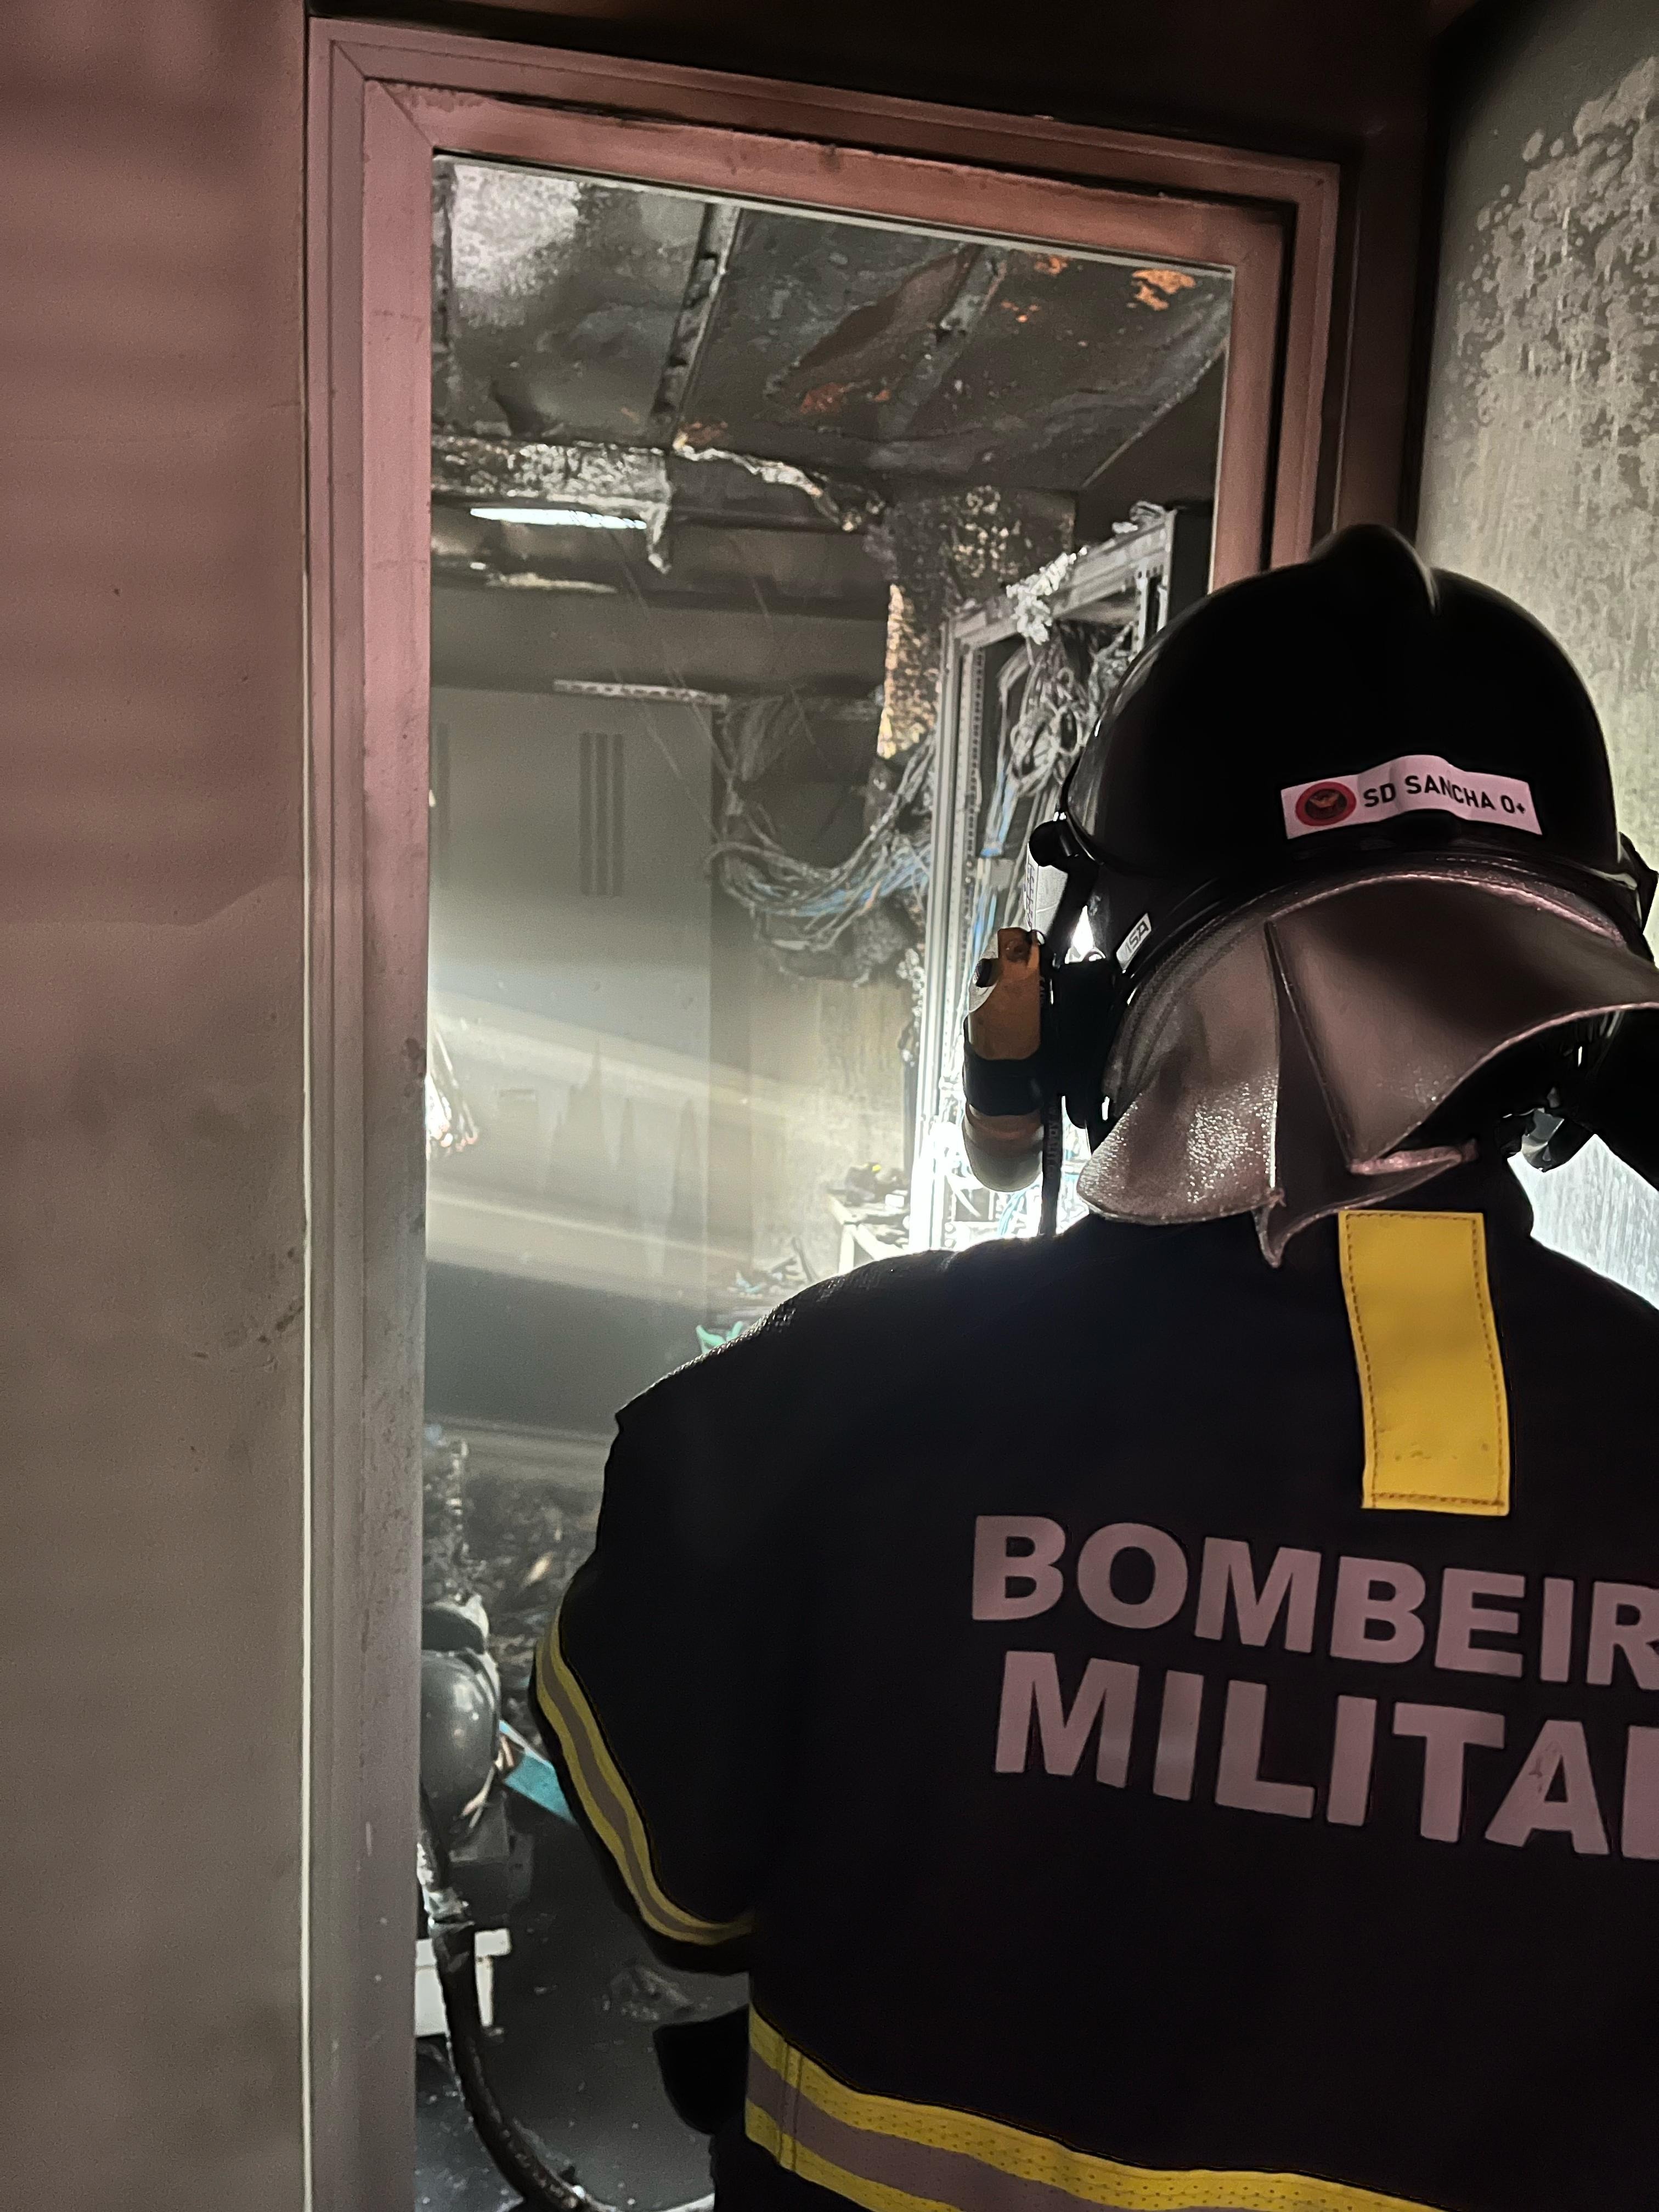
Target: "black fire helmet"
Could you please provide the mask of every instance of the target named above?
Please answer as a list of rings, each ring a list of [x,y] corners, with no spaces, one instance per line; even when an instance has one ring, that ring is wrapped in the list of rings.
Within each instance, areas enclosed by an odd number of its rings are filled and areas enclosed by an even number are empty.
[[[1085,745],[1063,791],[1058,830],[1038,831],[1035,856],[1092,876],[1086,891],[1094,945],[1109,957],[1139,937],[1127,961],[1139,975],[1214,913],[1305,876],[1334,874],[1400,851],[1490,851],[1576,891],[1607,912],[1637,950],[1656,878],[1618,829],[1606,748],[1594,705],[1567,656],[1538,623],[1503,595],[1467,578],[1425,567],[1403,537],[1381,525],[1358,525],[1334,535],[1307,562],[1245,579],[1199,602],[1170,624],[1140,657]],[[1387,793],[1391,763],[1428,759],[1450,769],[1449,794]],[[1532,822],[1499,787],[1519,784],[1529,796]]]
[[[1073,1118],[1098,1142],[1115,1105],[1102,1097],[1102,1075],[1132,1004],[1202,932],[1255,902],[1271,908],[1313,890],[1402,867],[1490,864],[1567,892],[1606,917],[1628,951],[1610,955],[1606,1005],[1659,998],[1644,930],[1656,878],[1617,825],[1607,750],[1591,699],[1565,654],[1538,623],[1504,596],[1465,577],[1427,568],[1396,532],[1368,524],[1339,532],[1304,562],[1248,579],[1209,596],[1175,621],[1140,657],[1083,748],[1062,792],[1059,817],[1032,835],[1032,859],[1067,878],[1044,957],[1049,986],[1045,1051]],[[1508,1138],[1542,1167],[1570,1157],[1592,1127],[1650,1180],[1658,1182],[1659,1021],[1614,1014],[1556,1030],[1548,1047],[1495,1056],[1481,1109],[1505,1115]],[[1066,964],[1074,919],[1085,908],[1097,960]]]

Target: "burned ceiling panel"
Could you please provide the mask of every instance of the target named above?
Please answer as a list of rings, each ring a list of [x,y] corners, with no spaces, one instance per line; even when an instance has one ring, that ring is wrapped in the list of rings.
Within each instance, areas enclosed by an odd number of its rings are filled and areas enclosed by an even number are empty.
[[[1224,348],[1231,296],[1227,278],[1206,272],[1134,267],[1072,255],[965,245],[831,223],[805,226],[794,216],[749,213],[744,216],[684,410],[688,441],[768,452],[806,465],[913,480],[976,479],[1012,488],[1073,492],[1194,386]]]
[[[436,663],[465,681],[686,684],[733,696],[799,684],[866,700],[883,685],[883,748],[904,754],[932,727],[943,625],[951,611],[1073,547],[1081,505],[1101,533],[1118,520],[1089,487],[1155,424],[1221,375],[1231,300],[1229,277],[737,203],[442,157],[436,165],[433,554],[443,612],[433,629]],[[482,627],[465,639],[467,603]]]
[[[887,586],[860,538],[844,532],[764,527],[710,514],[678,517],[673,526],[672,562],[663,569],[651,562],[644,537],[480,520],[464,509],[440,503],[433,511],[432,543],[434,576],[461,584],[488,574],[495,583],[533,589],[537,578],[555,578],[562,587],[596,594],[623,593],[658,603],[684,604],[716,593],[744,609],[823,601],[854,608],[878,626],[885,619]]]
[[[435,165],[432,654],[434,679],[462,687],[699,702],[757,731],[805,728],[804,699],[836,710],[851,749],[830,774],[815,742],[779,757],[767,779],[734,781],[720,878],[778,951],[777,918],[790,917],[789,956],[860,974],[906,957],[920,924],[915,898],[945,639],[951,615],[1074,550],[1079,523],[1104,538],[1121,524],[1113,466],[1165,417],[1188,427],[1198,501],[1213,463],[1231,306],[1226,275],[1169,268],[441,157]],[[845,860],[869,825],[883,872],[802,886],[801,868]],[[860,937],[852,968],[837,943],[852,915]]]
[[[516,168],[453,161],[437,167],[436,249],[440,309],[436,417],[448,428],[535,437],[666,444],[666,434],[652,420],[698,251],[706,210],[696,200]]]
[[[698,200],[663,191],[459,161],[440,164],[435,241],[439,295],[436,419],[444,430],[538,441],[714,452],[779,465],[775,489],[790,489],[789,469],[843,481],[820,509],[824,520],[865,520],[846,488],[975,481],[1014,489],[1075,493],[1193,388],[1224,351],[1231,295],[1227,276],[972,241]]]

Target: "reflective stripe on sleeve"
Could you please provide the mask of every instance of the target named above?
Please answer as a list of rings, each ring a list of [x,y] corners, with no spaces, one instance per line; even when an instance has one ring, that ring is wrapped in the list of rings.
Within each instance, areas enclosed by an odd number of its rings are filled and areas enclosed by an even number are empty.
[[[570,1779],[591,1826],[611,1856],[644,1922],[655,1933],[671,1941],[703,1946],[722,1944],[750,1932],[752,1916],[720,1923],[693,1916],[667,1896],[657,1877],[646,1826],[605,1742],[600,1725],[561,1650],[557,1613],[538,1646],[535,1672],[537,1699],[563,1750]]]
[[[1075,2212],[1079,2206],[1106,2208],[1106,2212],[1436,2212],[1434,2208],[1343,2184],[1285,2172],[1161,2170],[1124,2165],[973,2113],[854,2091],[786,2040],[751,2008],[747,2135],[783,2167],[873,2212]]]
[[[1351,1210],[1338,1215],[1342,1277],[1361,1387],[1364,1423],[1364,1504],[1368,1507],[1498,1516],[1510,1510],[1510,1436],[1506,1389],[1487,1277],[1484,1218],[1480,1213]]]

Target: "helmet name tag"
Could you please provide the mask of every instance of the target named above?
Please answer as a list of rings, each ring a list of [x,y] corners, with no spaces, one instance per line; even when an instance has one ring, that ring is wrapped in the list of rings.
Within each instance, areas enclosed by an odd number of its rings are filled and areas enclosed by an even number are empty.
[[[1280,789],[1286,836],[1295,838],[1331,829],[1352,827],[1415,811],[1436,811],[1494,826],[1542,835],[1528,783],[1520,779],[1463,769],[1437,756],[1404,756],[1361,772],[1325,777]]]

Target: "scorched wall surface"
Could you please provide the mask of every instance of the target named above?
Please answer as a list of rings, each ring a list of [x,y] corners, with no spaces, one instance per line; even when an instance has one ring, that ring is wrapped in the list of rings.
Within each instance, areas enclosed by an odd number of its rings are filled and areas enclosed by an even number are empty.
[[[1489,9],[1463,47],[1453,89],[1443,251],[1426,433],[1419,543],[1427,557],[1506,591],[1553,629],[1584,674],[1607,731],[1623,824],[1650,859],[1659,851],[1659,17],[1650,0],[1556,0],[1510,13]],[[1594,1146],[1568,1169],[1524,1181],[1544,1234],[1650,1296],[1659,1297],[1659,1200]]]

